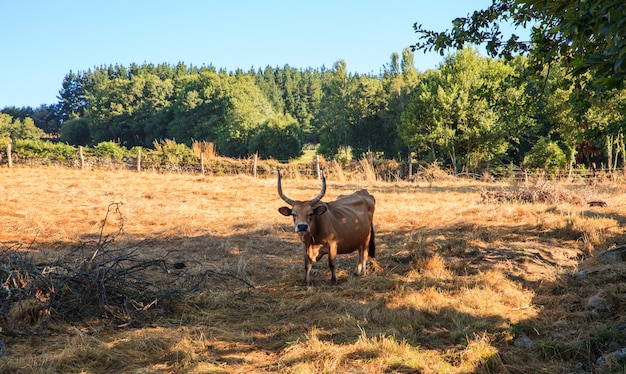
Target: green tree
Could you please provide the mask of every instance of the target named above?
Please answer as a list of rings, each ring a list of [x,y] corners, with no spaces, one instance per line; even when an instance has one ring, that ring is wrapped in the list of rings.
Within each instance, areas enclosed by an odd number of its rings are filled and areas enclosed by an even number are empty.
[[[264,70],[259,69],[255,77],[256,84],[266,96],[272,105],[275,111],[283,114],[285,105],[282,95],[279,79],[280,70],[278,68],[274,69],[268,65]]]
[[[414,53],[409,49],[404,49],[401,56],[397,53],[392,53],[390,63],[385,69],[383,74],[380,79],[382,86],[385,107],[382,110],[375,124],[381,127],[376,131],[378,140],[375,150],[383,153],[388,158],[392,158],[400,155],[404,158],[409,149],[404,143],[398,132],[402,114],[406,109],[410,99],[411,95],[419,84],[421,79],[420,74],[415,70],[414,63]]]
[[[579,162],[593,162],[598,161],[606,164],[610,170],[614,170],[621,161],[622,167],[626,167],[623,143],[624,124],[626,123],[626,90],[612,90],[607,92],[599,93],[591,97],[591,106],[582,118],[577,118],[576,127],[573,133],[577,135],[579,140],[575,145]],[[604,150],[602,157],[598,159],[600,147]],[[620,161],[619,153],[623,153]]]
[[[214,99],[225,104],[221,106],[224,110],[221,116],[222,120],[215,129],[216,139],[216,149],[220,154],[231,157],[239,157],[248,155],[248,142],[255,129],[274,115],[272,106],[255,84],[252,78],[248,76],[224,78],[215,88]]]
[[[320,111],[316,119],[316,125],[319,136],[320,144],[318,150],[319,153],[328,158],[336,157],[343,148],[347,153],[350,127],[354,122],[354,106],[352,100],[354,97],[357,82],[354,77],[348,74],[345,61],[339,59],[334,65],[332,70],[323,78],[323,93],[320,105]]]
[[[543,169],[549,171],[553,171],[564,167],[567,163],[567,157],[563,151],[556,142],[544,137],[541,137],[525,157],[522,166],[531,169]]]
[[[165,127],[154,126],[149,130],[155,139],[175,139],[179,142],[184,143],[190,142],[194,139],[212,141],[216,138],[214,131],[223,111],[220,103],[213,99],[213,92],[212,88],[219,76],[214,71],[194,71],[190,74],[178,76],[174,82],[174,98],[169,111],[171,115]]]
[[[255,83],[255,78],[248,74],[229,75],[225,72],[217,72],[210,70],[193,72],[186,76],[178,76],[175,81],[174,100],[168,113],[169,122],[167,126],[167,132],[170,139],[175,139],[179,142],[191,144],[192,140],[200,140],[214,142],[216,146],[216,151],[224,156],[239,157],[248,155],[248,143],[256,128],[273,116],[275,112],[267,98]]]
[[[2,113],[8,114],[14,118],[22,121],[27,118],[32,118],[36,126],[41,129],[47,134],[56,135],[59,131],[61,120],[59,113],[59,108],[57,104],[51,104],[49,105],[43,104],[35,109],[28,107],[17,108],[15,107],[6,107],[0,111]]]
[[[440,155],[440,151],[446,149],[449,142],[454,133],[452,133],[445,121],[445,102],[446,98],[442,88],[439,86],[440,76],[440,71],[429,71],[424,76],[421,84],[414,90],[410,99],[401,115],[401,122],[398,127],[398,131],[400,136],[408,146],[421,152],[426,151],[430,156],[430,160],[434,160],[446,157]]]
[[[452,20],[452,29],[444,32],[438,32],[424,29],[420,24],[415,23],[414,28],[419,35],[419,41],[412,46],[416,50],[435,50],[443,54],[448,47],[461,48],[465,45],[486,43],[486,49],[491,56],[499,56],[510,57],[514,54],[530,52],[538,72],[555,61],[560,62],[582,81],[602,90],[613,88],[623,88],[626,75],[626,41],[623,37],[626,32],[626,22],[622,22],[626,14],[626,3],[614,0],[556,0],[552,1],[536,0],[493,0],[493,4],[486,9],[476,11],[466,17],[460,17]],[[510,23],[521,28],[533,23],[531,38],[533,42],[522,40],[515,34],[505,36],[501,30],[501,23]]]
[[[461,166],[466,170],[473,170],[483,163],[497,163],[504,157],[509,145],[505,125],[491,105],[499,91],[494,85],[503,80],[510,72],[503,63],[480,57],[474,49],[465,49],[446,59],[439,70],[426,75],[422,85],[418,86],[403,116],[399,132],[405,143],[416,149],[429,150],[432,158],[442,157],[451,164],[456,174]]]
[[[0,113],[9,114],[13,119],[22,120],[29,118],[33,118],[34,114],[33,108],[29,106],[19,108],[14,106],[9,106],[11,107],[6,107],[1,110]]]
[[[59,114],[59,109],[58,104],[52,104],[48,105],[44,104],[34,110],[32,117],[34,121],[36,126],[40,128],[47,134],[58,135],[60,131],[61,121]]]
[[[0,113],[0,138],[9,139],[13,142],[20,140],[32,139],[35,140],[39,139],[44,136],[44,132],[35,126],[34,121],[30,118],[25,118],[24,120],[16,119],[9,115],[4,113]]]
[[[89,128],[89,123],[88,119],[84,118],[76,118],[64,122],[60,129],[61,135],[61,141],[73,145],[81,145],[85,146],[91,144],[92,140]]]
[[[542,103],[541,108],[537,112],[542,119],[548,123],[551,131],[548,135],[552,135],[560,139],[565,150],[566,164],[571,172],[575,163],[576,155],[576,147],[583,139],[584,129],[579,120],[574,114],[573,104],[567,100],[573,90],[569,87],[563,87],[564,73],[564,69],[551,69],[548,75],[544,90],[544,96],[538,100]],[[537,153],[536,146],[530,153]]]
[[[158,113],[164,110],[169,106],[174,88],[173,83],[170,79],[161,80],[157,75],[149,73],[143,73],[139,75],[131,75],[130,80],[121,73],[110,73],[117,78],[111,79],[104,79],[95,81],[94,90],[87,94],[89,105],[87,113],[90,120],[91,132],[93,137],[96,142],[115,140],[128,147],[150,143],[155,139],[146,139],[146,128],[156,120]]]
[[[257,151],[261,158],[273,158],[279,160],[287,160],[296,158],[302,155],[302,140],[303,134],[296,121],[289,115],[278,115],[271,118],[256,129],[249,143],[249,154],[253,154]]]
[[[352,149],[353,155],[358,156],[381,149],[384,143],[389,135],[393,136],[394,131],[390,134],[385,134],[385,128],[381,120],[381,116],[386,104],[381,81],[376,77],[372,77],[361,75],[356,82],[356,91],[351,94],[351,99],[353,108],[352,121],[350,124],[348,135],[348,142]]]
[[[313,126],[312,122],[318,113],[322,94],[321,87],[321,74],[317,71],[309,69],[303,71],[294,69],[287,65],[282,68],[272,68],[268,66],[263,71],[259,70],[255,77],[255,82],[271,103],[276,112],[288,114],[294,117],[305,135],[307,143],[315,143],[318,141],[317,134]]]
[[[84,111],[88,103],[85,93],[86,86],[88,85],[86,77],[81,73],[76,74],[71,71],[64,77],[62,84],[62,88],[59,92],[58,99],[59,115],[62,122],[71,119],[81,117],[84,115]]]
[[[518,56],[505,63],[507,71],[492,70],[496,77],[490,79],[483,92],[488,98],[491,107],[497,114],[502,126],[502,130],[508,143],[508,148],[503,162],[520,165],[523,160],[524,154],[530,150],[540,136],[546,136],[553,127],[548,121],[540,120],[544,118],[539,114],[540,103],[544,97],[543,90],[544,80],[531,79],[527,80],[521,79],[526,68],[528,60],[525,56]],[[503,79],[502,75],[511,74]],[[502,66],[502,64],[495,64],[495,66]]]

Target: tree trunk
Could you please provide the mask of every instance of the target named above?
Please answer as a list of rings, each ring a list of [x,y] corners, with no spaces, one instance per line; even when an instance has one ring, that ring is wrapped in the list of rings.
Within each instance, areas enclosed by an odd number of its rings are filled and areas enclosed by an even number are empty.
[[[626,178],[626,145],[625,145],[623,133],[620,132],[619,137],[619,147],[622,157],[622,163],[623,173]]]
[[[449,156],[450,156],[453,167],[454,175],[456,176],[458,173],[457,160],[454,146],[452,146],[449,152]]]
[[[612,147],[613,140],[611,135],[606,135],[606,140],[605,149],[607,157],[607,162],[608,172],[611,176],[612,174],[612,169],[611,171],[612,165],[612,158],[613,154]]]

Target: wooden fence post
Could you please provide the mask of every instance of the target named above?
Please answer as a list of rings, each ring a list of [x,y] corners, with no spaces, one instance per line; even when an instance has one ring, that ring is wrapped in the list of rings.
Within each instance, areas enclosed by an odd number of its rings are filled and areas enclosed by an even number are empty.
[[[140,172],[141,170],[141,151],[139,148],[137,151],[137,171]]]
[[[202,150],[200,153],[200,157],[201,171],[202,175],[205,175],[205,170],[204,157],[204,153]]]
[[[253,176],[253,178],[255,178],[257,177],[257,173],[258,157],[258,151],[257,151],[254,156]]]
[[[83,148],[82,146],[79,146],[79,156],[81,164],[81,169],[84,169],[85,161],[84,159]]]
[[[318,180],[321,179],[321,173],[320,166],[319,155],[316,155],[316,168],[317,178]]]
[[[8,159],[8,165],[10,169],[13,166],[12,161],[12,150],[11,152],[12,146],[10,142],[9,144],[8,142],[6,151]]]
[[[409,153],[408,160],[408,180],[411,181],[413,180],[412,174],[413,164],[413,160],[412,155],[413,154]]]

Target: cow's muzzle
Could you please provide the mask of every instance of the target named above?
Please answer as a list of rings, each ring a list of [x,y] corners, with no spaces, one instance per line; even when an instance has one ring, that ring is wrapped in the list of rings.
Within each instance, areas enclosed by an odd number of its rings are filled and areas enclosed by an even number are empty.
[[[295,227],[295,232],[297,233],[306,232],[310,232],[310,226],[306,223],[297,223]]]

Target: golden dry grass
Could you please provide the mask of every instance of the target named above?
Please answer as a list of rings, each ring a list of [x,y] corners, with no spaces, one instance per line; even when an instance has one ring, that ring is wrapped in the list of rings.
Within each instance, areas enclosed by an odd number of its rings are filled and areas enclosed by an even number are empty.
[[[168,253],[168,259],[225,269],[251,281],[255,289],[233,282],[225,288],[209,286],[181,302],[180,309],[141,328],[108,328],[93,334],[88,325],[52,326],[48,335],[32,338],[0,337],[5,344],[0,364],[1,373],[112,373],[245,373],[269,372],[292,373],[502,373],[571,372],[579,361],[588,367],[601,352],[610,351],[609,343],[620,344],[620,337],[597,338],[611,333],[611,327],[625,322],[623,264],[602,264],[593,256],[599,251],[624,242],[626,188],[619,182],[593,187],[575,184],[563,186],[589,198],[601,198],[609,203],[608,207],[594,208],[569,204],[481,203],[481,192],[488,188],[506,189],[512,186],[446,178],[413,183],[376,181],[364,164],[365,176],[347,176],[337,171],[335,180],[329,179],[326,200],[366,187],[376,198],[377,259],[374,273],[358,279],[350,275],[357,261],[354,255],[339,256],[338,286],[330,286],[326,259],[314,266],[314,286],[302,287],[302,252],[288,220],[276,211],[283,203],[277,196],[275,179],[255,179],[245,176],[219,177],[188,174],[22,167],[0,170],[0,247],[49,255],[74,247],[78,242],[97,236],[109,204],[120,202],[124,220],[124,233],[114,244],[139,248],[141,255],[151,259]],[[309,199],[319,192],[318,181],[299,177],[284,180],[284,191],[294,199]],[[584,303],[593,294],[602,294],[612,305],[605,311],[590,311]],[[517,347],[513,343],[523,332],[535,342],[532,348]],[[591,277],[577,277],[582,269]]]

